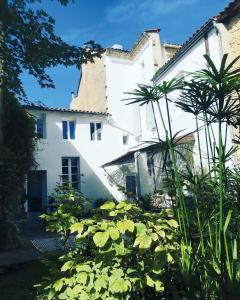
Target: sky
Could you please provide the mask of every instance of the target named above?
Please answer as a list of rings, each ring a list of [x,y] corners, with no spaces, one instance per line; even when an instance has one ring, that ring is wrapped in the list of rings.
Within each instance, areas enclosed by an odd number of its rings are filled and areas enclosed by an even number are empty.
[[[93,40],[98,43],[103,47],[109,47],[115,44],[121,44],[126,50],[130,49],[143,31],[147,29],[160,28],[161,30],[160,34],[161,42],[168,42],[182,44],[209,18],[216,15],[228,5],[229,0],[75,0],[73,4],[71,1],[67,7],[62,6],[56,1],[44,0],[40,7],[56,20],[55,31],[62,39],[70,44],[78,45],[82,46],[86,41]],[[66,68],[62,66],[46,70],[55,82],[55,89],[41,89],[35,79],[26,73],[22,75],[24,88],[30,101],[35,102],[40,101],[46,105],[52,107],[69,107],[72,91],[76,93],[80,72],[74,67]]]

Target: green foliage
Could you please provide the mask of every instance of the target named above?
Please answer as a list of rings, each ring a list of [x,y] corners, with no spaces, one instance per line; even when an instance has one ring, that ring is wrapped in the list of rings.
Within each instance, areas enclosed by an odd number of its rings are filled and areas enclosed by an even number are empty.
[[[35,121],[20,105],[15,97],[11,94],[7,92],[4,103],[4,112],[5,112],[3,120],[4,145],[0,147],[0,218],[1,222],[0,229],[0,247],[4,247],[8,244],[13,244],[16,237],[16,226],[14,222],[16,211],[20,206],[20,198],[25,177],[30,167],[34,165],[33,153],[35,146]]]
[[[160,214],[145,212],[134,204],[124,201],[118,204],[108,201],[101,206],[92,217],[85,219],[81,219],[71,225],[71,233],[75,235],[75,241],[77,248],[72,250],[60,257],[62,263],[61,270],[61,276],[55,278],[51,276],[51,281],[45,283],[45,288],[47,292],[46,299],[144,299],[157,299],[164,294],[165,281],[164,276],[167,269],[171,268],[178,259],[177,229],[178,225],[173,218],[173,214],[171,210],[162,211]]]
[[[75,225],[74,226],[79,229],[79,223],[76,222],[84,216],[87,216],[90,204],[90,200],[87,202],[85,197],[78,190],[74,189],[67,185],[58,185],[55,190],[55,193],[51,197],[54,201],[55,208],[54,208],[52,213],[40,215],[47,223],[47,230],[51,232],[57,233],[61,239],[64,249],[68,249],[68,241],[70,236],[71,230],[71,226]]]
[[[87,42],[86,47],[72,46],[63,41],[59,36],[54,33],[55,20],[42,9],[38,8],[33,9],[32,4],[43,1],[36,0],[20,0],[2,0],[0,3],[0,30],[3,34],[0,38],[0,68],[3,63],[3,73],[1,74],[0,83],[4,83],[4,87],[9,91],[13,91],[18,93],[24,93],[21,83],[20,75],[23,70],[28,70],[30,74],[36,77],[41,87],[54,87],[53,81],[45,71],[46,68],[53,67],[57,65],[70,66],[77,66],[79,69],[83,62],[92,61],[93,55],[99,55],[101,47],[92,41]],[[59,0],[60,4],[66,5],[71,1],[65,0]]]

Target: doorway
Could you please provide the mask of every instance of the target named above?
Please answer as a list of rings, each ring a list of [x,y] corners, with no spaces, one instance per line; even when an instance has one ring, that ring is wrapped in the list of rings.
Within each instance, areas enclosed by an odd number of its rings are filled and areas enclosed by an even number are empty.
[[[47,203],[47,173],[48,172],[40,170],[42,171],[32,171],[29,173],[28,180],[28,214],[30,219],[38,219],[39,215],[44,212],[44,209]]]

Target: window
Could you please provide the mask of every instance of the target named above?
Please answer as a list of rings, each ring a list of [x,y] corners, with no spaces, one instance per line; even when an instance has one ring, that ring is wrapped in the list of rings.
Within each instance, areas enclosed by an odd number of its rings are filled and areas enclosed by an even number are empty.
[[[153,155],[149,155],[151,156],[147,156],[147,161],[148,175],[150,176],[154,176],[154,160]]]
[[[90,136],[91,140],[101,140],[102,138],[102,124],[100,123],[95,123],[91,122],[90,125]]]
[[[62,183],[64,184],[68,184],[72,187],[76,189],[80,189],[80,175],[79,168],[80,170],[79,163],[79,158],[77,157],[63,157],[62,160]]]
[[[136,176],[134,175],[129,175],[125,177],[126,187],[126,191],[127,193],[131,193],[132,195],[136,195]]]
[[[45,119],[46,121],[45,114],[43,114],[37,118],[36,123],[36,131],[37,137],[42,139],[46,138],[46,128],[44,127],[46,127],[45,123],[46,125]]]
[[[75,139],[75,122],[73,121],[62,121],[62,125],[63,139],[67,139],[69,138],[71,139]]]
[[[128,145],[128,140],[129,136],[127,135],[123,135],[122,139],[123,145]]]

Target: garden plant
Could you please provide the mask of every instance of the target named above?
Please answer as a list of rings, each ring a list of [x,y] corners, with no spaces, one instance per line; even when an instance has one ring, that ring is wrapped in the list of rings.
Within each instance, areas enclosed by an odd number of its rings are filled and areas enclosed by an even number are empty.
[[[177,201],[174,207],[156,212],[143,210],[136,203],[108,201],[87,217],[83,215],[76,217],[67,231],[75,236],[75,247],[66,249],[58,260],[51,278],[42,283],[40,287],[45,288],[45,293],[41,293],[40,299],[161,299],[240,299],[240,259],[239,255],[240,239],[239,234],[240,230],[239,213],[240,173],[237,163],[239,137],[228,134],[238,129],[240,110],[239,102],[240,84],[240,71],[236,66],[237,58],[229,64],[227,54],[225,54],[219,67],[215,66],[209,56],[205,55],[206,67],[200,71],[190,74],[184,79],[165,82],[152,86],[140,85],[132,92],[128,104],[135,103],[140,105],[151,104],[153,111],[157,134],[157,140],[169,163],[161,165],[161,172],[165,172],[171,196]],[[195,121],[196,145],[192,151],[193,161],[199,164],[188,164],[187,158],[185,169],[179,168],[179,156],[176,145],[179,140],[179,133],[174,132],[171,121],[171,109],[173,105],[191,115]],[[180,96],[172,103],[172,96],[177,91]],[[74,192],[68,200],[75,201]],[[228,143],[231,135],[232,141]]]

